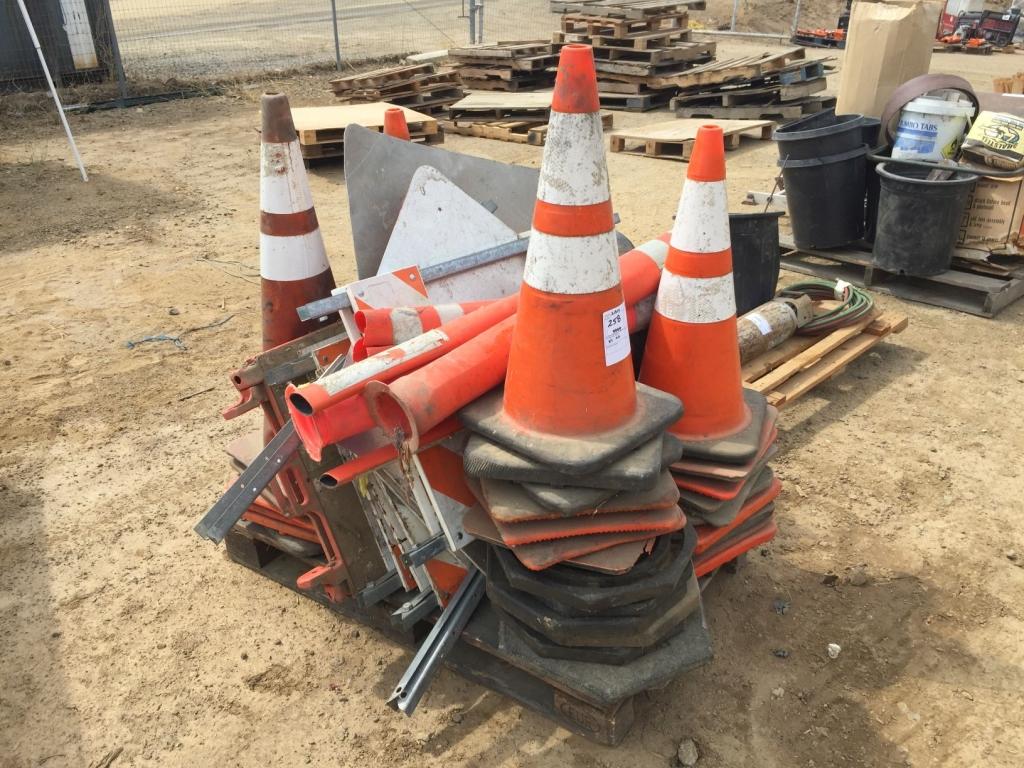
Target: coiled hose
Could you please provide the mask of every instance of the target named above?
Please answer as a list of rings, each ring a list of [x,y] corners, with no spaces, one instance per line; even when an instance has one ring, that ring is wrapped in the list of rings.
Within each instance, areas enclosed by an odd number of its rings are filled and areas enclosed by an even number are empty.
[[[829,300],[836,300],[841,302],[839,306],[821,314],[797,330],[797,335],[817,335],[829,333],[837,329],[853,325],[870,313],[875,305],[871,295],[865,291],[844,281],[812,280],[793,284],[778,293],[780,297],[794,298],[805,294],[814,301]]]

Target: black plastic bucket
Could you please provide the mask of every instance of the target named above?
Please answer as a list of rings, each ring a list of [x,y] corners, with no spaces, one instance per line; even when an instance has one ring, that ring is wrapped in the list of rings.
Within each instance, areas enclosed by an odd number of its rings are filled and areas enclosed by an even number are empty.
[[[809,249],[839,247],[861,239],[864,233],[865,220],[866,158],[868,147],[864,144],[855,149],[832,156],[800,160],[780,160],[790,221],[795,243],[798,248]]]
[[[872,261],[879,268],[893,273],[921,277],[937,275],[949,269],[962,218],[969,197],[978,175],[959,171],[947,180],[928,180],[929,169],[881,162],[875,169],[881,183],[876,234],[873,249]]]
[[[779,219],[784,213],[777,211],[729,215],[730,235],[733,260],[733,277],[737,317],[769,301],[774,297],[780,269]]]
[[[787,161],[820,158],[839,154],[856,149],[865,143],[862,128],[863,119],[861,115],[836,115],[833,110],[826,110],[780,126],[774,133],[773,138],[777,143],[780,160]]]
[[[878,146],[881,122],[879,118],[863,116],[861,121],[862,143],[867,144],[869,148],[874,148]]]

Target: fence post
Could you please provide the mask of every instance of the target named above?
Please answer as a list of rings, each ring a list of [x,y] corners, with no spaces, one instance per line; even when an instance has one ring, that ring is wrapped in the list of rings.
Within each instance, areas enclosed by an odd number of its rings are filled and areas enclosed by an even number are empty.
[[[478,17],[477,30],[477,42],[482,44],[484,41],[484,12],[485,4],[484,0],[477,0]]]
[[[477,0],[469,0],[468,20],[469,34],[469,44],[473,45],[476,41],[476,18]]]
[[[336,69],[340,72],[342,68],[341,59],[340,39],[339,32],[336,8],[336,0],[330,0],[333,32],[335,49]]]
[[[801,0],[796,0],[795,12],[794,14],[792,27],[790,36],[792,37],[796,35],[799,26],[799,22],[801,11]]]
[[[730,31],[735,31],[736,27],[738,8],[740,0],[734,0],[733,3],[731,19],[730,26]]]
[[[119,106],[123,108],[127,97],[127,90],[126,79],[119,47],[118,38],[109,0],[102,0],[102,8],[104,13],[115,73],[117,79],[119,96]]]

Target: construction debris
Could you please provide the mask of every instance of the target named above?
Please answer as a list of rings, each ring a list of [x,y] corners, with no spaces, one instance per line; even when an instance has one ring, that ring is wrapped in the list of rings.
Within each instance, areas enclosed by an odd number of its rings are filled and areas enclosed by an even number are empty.
[[[393,105],[411,108],[422,114],[433,115],[440,113],[450,104],[461,99],[464,93],[458,74],[450,71],[438,71],[434,65],[427,63],[386,68],[351,76],[331,80],[329,84],[337,97],[343,102],[355,104],[378,102],[387,102]]]

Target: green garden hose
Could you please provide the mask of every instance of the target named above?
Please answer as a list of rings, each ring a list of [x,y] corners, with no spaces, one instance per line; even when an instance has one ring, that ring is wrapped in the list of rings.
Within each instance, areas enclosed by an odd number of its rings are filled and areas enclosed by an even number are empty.
[[[790,298],[806,295],[814,301],[825,300],[840,300],[840,305],[815,317],[796,331],[800,335],[821,335],[856,323],[873,310],[874,301],[869,293],[844,281],[813,280],[793,284],[779,292],[779,296]]]

